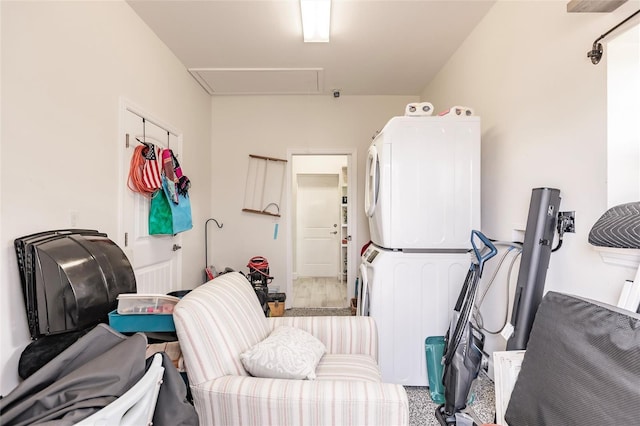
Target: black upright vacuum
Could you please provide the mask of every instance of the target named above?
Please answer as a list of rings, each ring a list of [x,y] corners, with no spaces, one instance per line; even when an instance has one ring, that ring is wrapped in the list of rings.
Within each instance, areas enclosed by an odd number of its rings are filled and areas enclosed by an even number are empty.
[[[472,383],[479,373],[483,355],[484,339],[483,333],[470,322],[470,315],[473,307],[478,286],[485,262],[496,255],[497,250],[490,240],[479,231],[473,230],[471,234],[471,242],[476,259],[471,264],[455,306],[453,317],[445,338],[445,351],[443,357],[443,384],[445,388],[445,403],[437,407],[435,414],[441,426],[456,425],[456,414],[466,407],[467,401]],[[485,245],[480,250],[476,243],[477,238]]]

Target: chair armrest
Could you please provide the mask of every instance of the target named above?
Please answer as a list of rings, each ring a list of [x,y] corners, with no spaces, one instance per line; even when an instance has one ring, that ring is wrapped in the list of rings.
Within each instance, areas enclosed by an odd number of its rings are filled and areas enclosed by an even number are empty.
[[[364,354],[372,356],[377,363],[378,359],[378,343],[377,328],[373,318],[366,316],[317,316],[315,317],[272,317],[268,318],[271,330],[278,326],[286,325],[302,329],[313,335],[325,344],[328,353],[335,354]]]
[[[212,425],[278,425],[354,425],[383,426],[408,425],[409,410],[406,392],[401,385],[361,381],[301,380],[266,379],[247,376],[224,376],[191,387],[194,400],[201,424]]]

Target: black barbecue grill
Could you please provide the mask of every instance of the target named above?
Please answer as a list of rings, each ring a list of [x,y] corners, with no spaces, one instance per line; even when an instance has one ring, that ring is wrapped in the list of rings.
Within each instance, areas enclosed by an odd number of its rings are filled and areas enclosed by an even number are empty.
[[[43,232],[19,238],[14,241],[27,316],[28,324],[32,339],[50,335],[82,330],[102,322],[108,322],[108,313],[117,308],[117,296],[122,293],[136,293],[136,283],[133,270],[126,256],[120,248],[103,233],[95,230],[79,229],[68,229]]]

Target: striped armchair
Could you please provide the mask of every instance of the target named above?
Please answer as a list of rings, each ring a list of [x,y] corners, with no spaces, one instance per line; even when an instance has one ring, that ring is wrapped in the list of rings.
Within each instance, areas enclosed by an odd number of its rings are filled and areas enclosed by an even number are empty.
[[[174,320],[196,409],[202,426],[221,425],[364,425],[407,425],[409,414],[406,392],[401,385],[382,383],[377,363],[377,330],[372,318],[366,317],[288,317],[266,318],[251,285],[241,273],[233,272],[221,276],[193,290],[178,303],[174,312]],[[240,354],[266,338],[274,328],[282,325],[293,326],[307,331],[323,342],[327,350],[316,367],[316,380],[290,380],[252,377],[245,369],[240,359]]]

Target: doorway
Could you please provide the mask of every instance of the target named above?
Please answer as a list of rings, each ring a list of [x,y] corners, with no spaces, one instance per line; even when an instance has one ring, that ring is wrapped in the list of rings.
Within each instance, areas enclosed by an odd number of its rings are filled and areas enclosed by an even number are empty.
[[[354,291],[349,284],[350,275],[356,276],[352,272],[350,257],[353,251],[350,243],[353,239],[349,198],[354,196],[354,190],[351,186],[353,170],[352,164],[355,153],[345,151],[326,153],[289,153],[288,205],[290,221],[287,262],[288,266],[287,293],[288,307],[299,308],[343,308],[349,306],[349,293]]]

